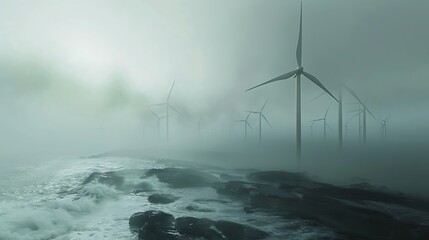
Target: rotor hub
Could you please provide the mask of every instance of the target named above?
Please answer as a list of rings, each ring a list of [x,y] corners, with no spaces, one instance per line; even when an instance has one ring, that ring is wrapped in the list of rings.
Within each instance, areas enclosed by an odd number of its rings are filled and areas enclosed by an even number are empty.
[[[297,68],[297,75],[300,74],[302,74],[303,70],[303,67],[301,66]]]

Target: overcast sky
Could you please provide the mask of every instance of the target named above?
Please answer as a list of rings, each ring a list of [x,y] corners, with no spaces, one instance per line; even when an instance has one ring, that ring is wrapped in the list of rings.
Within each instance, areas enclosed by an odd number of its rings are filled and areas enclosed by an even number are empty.
[[[295,80],[281,81],[247,93],[245,89],[297,68],[295,56],[298,33],[300,1],[270,0],[220,0],[216,1],[200,0],[134,0],[120,1],[100,0],[86,1],[26,0],[6,1],[0,0],[0,89],[2,129],[9,134],[0,136],[2,143],[11,142],[8,151],[15,144],[33,144],[35,140],[50,144],[60,138],[72,145],[84,135],[89,141],[100,138],[97,134],[90,134],[90,129],[101,128],[99,122],[112,120],[113,135],[127,138],[140,127],[141,114],[150,119],[144,105],[164,101],[172,81],[177,82],[171,99],[189,121],[202,117],[206,123],[243,117],[243,110],[256,110],[270,97],[266,112],[273,124],[273,132],[292,133],[295,122]],[[306,70],[316,76],[337,96],[341,80],[353,87],[377,118],[383,118],[392,113],[390,128],[392,132],[404,134],[428,133],[429,104],[429,29],[429,2],[425,0],[365,0],[353,1],[331,0],[304,0],[303,5],[303,65]],[[321,117],[330,105],[329,123],[336,127],[337,104],[325,94],[314,102],[310,100],[322,92],[315,85],[306,80],[303,84],[303,132],[309,120]],[[347,104],[356,102],[345,93],[346,120],[355,106]],[[379,123],[368,119],[374,137],[378,134]]]

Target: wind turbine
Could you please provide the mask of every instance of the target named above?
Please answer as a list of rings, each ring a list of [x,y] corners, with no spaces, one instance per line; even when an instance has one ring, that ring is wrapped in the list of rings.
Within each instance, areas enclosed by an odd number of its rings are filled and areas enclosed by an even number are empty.
[[[387,127],[388,119],[390,118],[391,114],[390,114],[384,119],[382,119],[380,120],[381,124],[381,129],[382,137],[385,139],[387,139]]]
[[[245,137],[246,140],[247,138],[247,127],[248,127],[252,128],[248,120],[251,114],[250,112],[249,112],[245,119],[239,120],[234,121],[236,122],[240,122],[244,123]]]
[[[324,127],[324,139],[326,142],[326,133],[327,123],[326,121],[327,115],[329,111],[329,106],[327,110],[325,113],[324,117],[322,118],[317,119],[310,121],[313,123],[320,121],[323,121]]]
[[[367,111],[374,119],[376,119],[375,117],[369,110],[366,106],[360,99],[357,95],[353,90],[346,86],[345,87],[350,94],[358,101],[363,108],[363,137],[364,145],[366,142],[366,115]]]
[[[358,113],[353,116],[346,121],[345,127],[346,133],[346,138],[348,135],[348,125],[349,121],[350,121],[356,117],[357,116],[361,116],[359,115],[363,112],[359,110],[358,109]],[[359,127],[359,132],[360,130],[360,125]]]
[[[264,119],[267,124],[271,127],[271,125],[266,117],[263,113],[263,111],[269,99],[267,99],[260,110],[261,111],[246,111],[250,113],[257,114],[259,117],[259,142],[262,142],[262,118]]]
[[[180,112],[170,104],[170,98],[175,82],[175,80],[172,84],[172,85],[168,94],[166,102],[162,103],[149,105],[149,107],[160,106],[165,106],[166,108],[166,139],[168,142],[169,138],[169,119],[170,115],[169,114],[169,110],[170,108],[174,110],[176,113],[180,115]]]
[[[160,116],[155,112],[151,109],[149,108],[151,107],[147,106],[148,110],[154,115],[157,120],[157,134],[159,139],[160,135],[160,124],[161,120],[165,118],[168,119],[168,117],[166,116]]]
[[[328,90],[316,77],[309,73],[305,71],[302,65],[302,1],[301,3],[300,20],[298,42],[296,52],[296,56],[298,67],[297,69],[277,77],[255,86],[246,90],[249,91],[260,86],[274,82],[288,79],[292,77],[296,78],[296,148],[298,164],[300,164],[301,156],[301,75],[303,75],[322,89],[326,92],[333,98],[338,101]]]

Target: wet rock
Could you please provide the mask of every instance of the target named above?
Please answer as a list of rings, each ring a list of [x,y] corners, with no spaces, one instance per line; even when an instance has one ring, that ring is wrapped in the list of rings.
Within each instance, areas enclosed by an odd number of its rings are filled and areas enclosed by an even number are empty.
[[[339,232],[353,236],[358,236],[365,239],[379,240],[421,239],[425,239],[429,231],[425,230],[423,226],[413,225],[399,221],[390,215],[377,210],[359,207],[325,196],[314,194],[311,189],[306,192],[301,192],[300,197],[290,197],[286,198],[275,194],[270,194],[259,192],[252,194],[250,198],[250,204],[252,208],[261,208],[276,212],[284,216],[289,217],[293,216],[317,221],[323,225],[330,227]]]
[[[176,228],[179,233],[183,236],[189,238],[200,238],[214,240],[221,240],[226,239],[221,232],[214,228],[215,222],[211,220],[204,218],[184,217],[180,217],[176,219]]]
[[[147,172],[145,176],[156,176],[160,182],[169,184],[170,187],[175,188],[200,187],[209,186],[218,180],[215,177],[209,174],[198,171],[193,169],[175,168],[165,168],[163,169],[152,169]]]
[[[179,238],[173,233],[175,221],[174,217],[170,214],[158,211],[149,211],[145,212],[141,212],[133,214],[129,220],[130,231],[138,231],[138,238],[146,240],[157,240],[161,239],[170,240],[175,240]]]
[[[209,208],[205,208],[195,204],[191,204],[186,207],[186,208],[188,211],[201,212],[215,212],[214,210]]]
[[[153,194],[148,197],[148,201],[151,203],[158,204],[167,204],[172,203],[178,200],[180,198],[170,194]]]
[[[300,173],[294,173],[279,171],[264,171],[260,172],[256,172],[248,174],[247,177],[249,180],[257,182],[275,184],[280,184],[287,187],[292,188],[304,188],[311,189],[325,187],[331,185],[315,181]]]
[[[136,213],[132,215],[129,221],[130,229],[135,232],[138,231],[139,235],[139,240],[201,240],[261,240],[269,236],[269,234],[256,228],[243,224],[227,221],[214,221],[206,218],[184,217],[180,217],[176,219],[170,214],[157,211],[148,211],[143,213]]]
[[[87,177],[83,183],[83,185],[85,185],[91,182],[105,184],[111,186],[116,186],[114,187],[119,188],[123,185],[124,181],[124,177],[118,175],[114,172],[107,172],[103,173],[97,172],[93,172]]]
[[[215,224],[216,229],[217,229],[227,238],[225,239],[244,240],[252,240],[265,239],[269,234],[253,227],[237,223],[228,221],[217,221]]]

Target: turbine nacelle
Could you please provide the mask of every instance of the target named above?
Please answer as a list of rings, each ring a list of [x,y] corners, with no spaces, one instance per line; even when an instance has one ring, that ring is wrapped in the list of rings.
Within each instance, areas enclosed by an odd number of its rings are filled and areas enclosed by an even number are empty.
[[[304,69],[301,65],[300,67],[298,67],[294,76],[295,79],[298,75],[300,75],[304,72],[303,68]]]

